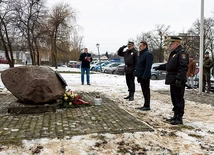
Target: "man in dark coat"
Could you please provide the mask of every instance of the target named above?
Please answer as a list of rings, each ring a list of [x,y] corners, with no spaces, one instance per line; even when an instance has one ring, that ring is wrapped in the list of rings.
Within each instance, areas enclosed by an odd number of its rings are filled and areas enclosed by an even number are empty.
[[[205,92],[206,82],[208,86],[208,88],[207,92],[208,94],[211,88],[210,79],[210,71],[213,66],[213,63],[209,56],[209,52],[207,52],[209,51],[205,52],[205,56],[203,60],[203,87],[202,91]]]
[[[168,119],[167,119],[172,125],[183,124],[182,117],[183,117],[185,104],[184,97],[186,79],[186,75],[188,68],[189,60],[189,56],[183,49],[180,43],[181,39],[177,37],[171,37],[170,42],[171,40],[170,47],[171,52],[166,64],[161,65],[155,68],[157,70],[166,70],[167,72],[165,83],[170,85],[170,89],[171,99],[173,104],[173,108],[174,114],[172,118]]]
[[[128,44],[123,46],[119,48],[118,53],[118,55],[124,57],[125,65],[125,66],[124,70],[126,79],[126,83],[128,87],[129,95],[123,99],[129,99],[129,101],[133,101],[134,100],[135,84],[135,80],[134,71],[137,63],[137,59],[138,55],[137,51],[134,47],[134,42],[129,41]],[[124,47],[125,49],[128,45],[128,49],[124,51]]]
[[[88,53],[88,49],[86,48],[84,48],[84,53],[81,54],[79,60],[80,62],[81,60],[81,81],[83,86],[84,84],[84,74],[86,71],[86,75],[87,85],[91,85],[90,82],[90,62],[92,61],[92,57],[90,53]]]
[[[151,72],[151,68],[153,61],[153,57],[152,53],[148,50],[148,47],[147,42],[143,41],[141,41],[139,46],[140,52],[138,59],[138,62],[136,67],[135,76],[137,76],[137,80],[139,84],[140,83],[142,91],[144,98],[144,106],[140,108],[137,108],[143,111],[150,110],[150,84]]]

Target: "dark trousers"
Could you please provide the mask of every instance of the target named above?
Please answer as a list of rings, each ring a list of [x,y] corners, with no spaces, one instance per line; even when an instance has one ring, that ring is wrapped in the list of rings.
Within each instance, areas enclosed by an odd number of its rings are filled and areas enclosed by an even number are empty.
[[[125,74],[126,78],[126,83],[128,87],[128,91],[131,92],[135,92],[135,78],[134,74]]]
[[[150,107],[150,79],[141,79],[140,83],[142,91],[144,98],[145,103],[144,101],[144,107]]]
[[[206,91],[209,91],[211,87],[210,78],[210,73],[204,73],[203,76],[203,92],[205,92],[206,83],[207,81],[208,86],[208,90]]]
[[[180,115],[182,117],[184,113],[185,103],[184,99],[185,85],[183,82],[181,85],[181,87],[177,87],[176,85],[170,85],[170,88],[171,98],[173,106],[173,110],[176,115]]]

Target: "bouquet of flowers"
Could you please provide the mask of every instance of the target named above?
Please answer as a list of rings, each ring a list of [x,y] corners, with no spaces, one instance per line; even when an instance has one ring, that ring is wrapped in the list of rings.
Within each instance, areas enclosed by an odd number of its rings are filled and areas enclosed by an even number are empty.
[[[66,90],[62,98],[62,107],[65,108],[70,108],[75,107],[79,105],[89,105],[90,103],[83,100],[82,100],[80,95],[74,93],[70,90]]]

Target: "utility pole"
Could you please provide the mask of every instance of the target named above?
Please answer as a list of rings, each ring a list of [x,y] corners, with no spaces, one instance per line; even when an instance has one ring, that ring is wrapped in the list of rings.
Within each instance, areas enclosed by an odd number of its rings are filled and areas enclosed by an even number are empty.
[[[201,17],[200,32],[200,49],[199,64],[199,70],[200,68],[199,77],[199,94],[203,93],[202,92],[203,82],[203,62],[204,48],[203,49],[204,45],[203,42],[204,44],[204,0],[201,0]]]

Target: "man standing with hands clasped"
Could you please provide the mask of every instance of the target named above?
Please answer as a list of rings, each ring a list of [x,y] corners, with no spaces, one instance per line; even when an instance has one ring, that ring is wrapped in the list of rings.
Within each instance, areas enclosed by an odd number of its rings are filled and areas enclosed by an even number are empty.
[[[171,40],[170,47],[171,52],[169,57],[167,63],[154,68],[156,70],[166,70],[167,72],[165,83],[166,84],[170,85],[170,90],[171,98],[173,106],[173,110],[174,114],[172,118],[166,120],[168,121],[173,125],[183,124],[182,118],[183,118],[185,104],[184,97],[186,78],[186,73],[188,69],[189,60],[189,56],[183,49],[180,43],[181,43],[181,39],[178,37],[171,37],[170,42]]]
[[[135,76],[137,76],[137,80],[139,84],[140,83],[142,91],[144,98],[144,106],[140,108],[136,108],[143,111],[151,110],[150,109],[150,84],[151,72],[151,68],[153,61],[153,57],[152,53],[148,50],[148,47],[147,42],[143,41],[141,41],[139,46],[140,52],[137,65],[136,67]]]
[[[134,42],[129,41],[128,44],[123,46],[119,48],[118,53],[118,55],[124,57],[125,65],[125,66],[124,70],[126,79],[126,83],[128,87],[129,95],[123,99],[129,99],[129,101],[133,101],[134,100],[135,84],[135,80],[134,71],[137,63],[137,59],[138,55],[137,56],[137,51],[134,47]],[[128,49],[124,51],[124,50],[127,46],[128,48]]]

